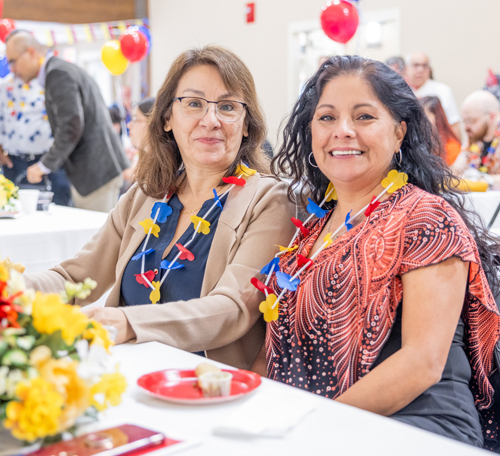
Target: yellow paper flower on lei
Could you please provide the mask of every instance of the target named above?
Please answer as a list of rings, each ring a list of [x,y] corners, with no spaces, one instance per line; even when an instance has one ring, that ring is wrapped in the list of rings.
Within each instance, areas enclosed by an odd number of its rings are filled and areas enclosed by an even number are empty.
[[[16,388],[16,395],[19,401],[13,401],[9,402],[6,408],[6,414],[7,418],[3,423],[4,427],[11,430],[13,436],[18,439],[31,442],[37,439],[57,434],[61,431],[60,424],[60,419],[64,403],[64,399],[58,392],[55,386],[42,378],[37,377],[28,382],[20,382]]]
[[[160,281],[153,281],[152,284],[154,286],[154,290],[151,292],[149,297],[152,303],[152,304],[156,304],[160,299],[161,295],[160,292],[160,288],[161,284]]]
[[[267,322],[276,321],[279,316],[279,305],[274,306],[277,300],[277,296],[274,294],[269,294],[266,299],[266,300],[261,302],[259,306],[259,310],[264,314],[264,320]]]
[[[280,245],[278,245],[280,252],[292,252],[298,248],[298,245],[295,245],[291,247],[284,247]]]
[[[241,164],[237,166],[235,173],[238,177],[242,175],[244,176],[242,177],[248,177],[254,175],[256,172],[256,170],[250,168],[245,165]]]
[[[325,201],[327,202],[338,199],[336,190],[332,183],[330,182],[325,193]]]
[[[323,240],[327,243],[325,247],[325,248],[332,244],[333,242],[332,238],[331,237],[332,233],[331,232],[326,234]]]
[[[408,181],[408,177],[407,173],[399,172],[396,170],[391,170],[386,178],[383,179],[381,183],[382,187],[387,188],[387,193],[391,194],[400,188],[406,185]]]
[[[191,219],[192,223],[194,224],[194,228],[197,233],[201,233],[206,235],[210,233],[210,222],[207,221],[202,218],[192,214]]]
[[[151,232],[155,237],[159,237],[160,227],[156,224],[149,218],[148,218],[139,223],[139,225],[143,226],[145,233],[145,234],[149,234],[150,229],[152,231]]]

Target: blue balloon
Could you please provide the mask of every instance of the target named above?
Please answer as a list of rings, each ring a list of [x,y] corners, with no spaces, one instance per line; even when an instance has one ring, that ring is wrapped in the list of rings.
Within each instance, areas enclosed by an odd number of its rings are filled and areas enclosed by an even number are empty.
[[[10,73],[10,67],[9,69],[8,61],[6,57],[2,55],[0,55],[0,78],[4,78],[6,76]]]
[[[147,52],[146,56],[147,55],[149,55],[151,49],[152,43],[151,36],[149,28],[143,25],[141,25],[137,27],[138,31],[139,31],[144,34],[149,44]]]

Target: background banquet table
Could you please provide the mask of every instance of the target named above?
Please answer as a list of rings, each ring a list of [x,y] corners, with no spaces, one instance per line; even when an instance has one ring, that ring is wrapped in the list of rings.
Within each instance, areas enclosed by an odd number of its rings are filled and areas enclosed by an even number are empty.
[[[493,216],[496,209],[500,203],[500,190],[491,190],[486,192],[472,192],[466,194],[466,207],[475,210],[483,221],[486,227]],[[500,229],[500,213],[491,228]]]
[[[13,262],[19,262],[25,264],[27,273],[43,271],[69,258],[73,257],[104,223],[107,217],[106,213],[78,209],[54,205],[49,212],[38,211],[32,214],[25,215],[17,219],[0,219],[0,258],[10,257]]]
[[[100,421],[82,428],[83,432],[92,431],[130,422],[160,431],[174,438],[197,441],[198,445],[184,449],[178,454],[207,456],[236,455],[306,455],[333,454],[354,456],[358,455],[409,456],[476,455],[487,454],[482,450],[399,423],[391,419],[368,413],[292,387],[266,379],[257,390],[238,400],[226,403],[202,405],[182,405],[166,402],[146,395],[136,384],[136,380],[143,374],[168,368],[193,369],[204,359],[196,355],[154,342],[143,344],[127,344],[115,347],[114,352],[121,371],[127,377],[128,388],[121,405],[107,410]],[[238,416],[239,412],[243,413],[248,401],[263,401],[271,407],[278,394],[288,401],[306,400],[314,409],[302,418],[298,425],[281,438],[257,437],[230,437],[212,434],[215,427],[230,414]],[[265,417],[269,410],[262,408],[260,416]],[[162,450],[150,454],[161,456]],[[9,439],[11,450],[13,441]]]

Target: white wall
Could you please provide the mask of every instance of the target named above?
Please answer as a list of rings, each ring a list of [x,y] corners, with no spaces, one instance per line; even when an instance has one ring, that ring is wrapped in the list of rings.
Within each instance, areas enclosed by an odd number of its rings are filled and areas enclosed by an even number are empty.
[[[268,122],[271,142],[275,144],[279,124],[290,108],[287,95],[288,79],[288,30],[290,24],[302,21],[317,21],[326,0],[256,0],[256,23],[245,24],[245,10],[246,0],[149,0],[149,14],[153,43],[151,55],[152,69],[152,92],[158,90],[173,59],[180,53],[190,47],[214,44],[225,46],[239,55],[252,71]],[[457,102],[461,103],[467,94],[483,85],[488,67],[500,74],[500,53],[498,49],[498,22],[500,18],[500,0],[360,0],[361,11],[366,13],[384,9],[400,8],[400,48],[403,55],[418,50],[426,51],[430,56],[435,78],[450,85],[454,91]]]

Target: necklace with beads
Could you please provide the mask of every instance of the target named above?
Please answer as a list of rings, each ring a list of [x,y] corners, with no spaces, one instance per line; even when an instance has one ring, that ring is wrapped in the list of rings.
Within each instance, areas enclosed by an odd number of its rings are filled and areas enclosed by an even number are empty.
[[[172,261],[166,260],[162,260],[158,271],[158,280],[154,280],[156,274],[153,270],[145,271],[145,256],[154,252],[152,248],[148,249],[147,247],[151,234],[158,239],[161,229],[159,224],[164,224],[172,213],[172,209],[166,201],[173,195],[169,193],[162,200],[155,203],[152,208],[150,216],[138,224],[143,227],[146,237],[142,248],[140,252],[132,257],[131,261],[141,261],[141,272],[135,275],[136,281],[141,285],[148,287],[152,290],[149,296],[152,304],[156,304],[161,298],[160,288],[172,270],[184,268],[185,264],[178,262],[178,260],[195,261],[195,256],[188,248],[193,242],[197,235],[206,235],[210,233],[210,223],[207,218],[217,206],[222,209],[221,199],[225,196],[236,186],[244,186],[246,182],[245,178],[251,176],[257,172],[242,164],[236,168],[236,176],[225,177],[221,180],[230,186],[219,196],[215,187],[213,190],[214,198],[214,202],[202,217],[195,215],[191,215],[191,221],[194,227],[194,232],[190,239],[183,245],[177,242],[174,246],[178,249],[178,252]],[[191,211],[185,213],[187,214],[192,213],[200,209],[201,208]]]
[[[322,218],[326,216],[329,211],[322,208],[325,203],[337,199],[336,190],[331,182],[327,188],[324,199],[318,205],[308,198],[307,212],[311,215],[304,222],[292,217],[292,221],[297,229],[292,239],[287,247],[279,246],[279,251],[275,256],[260,272],[266,276],[264,283],[255,277],[250,280],[252,284],[265,295],[265,300],[260,303],[259,310],[263,313],[265,322],[277,321],[279,314],[279,307],[280,299],[288,292],[295,292],[300,282],[300,274],[313,265],[316,257],[336,239],[353,228],[354,224],[363,214],[368,218],[380,203],[380,198],[386,193],[392,193],[407,184],[408,180],[407,174],[392,169],[386,178],[382,180],[381,184],[384,189],[378,196],[373,196],[371,202],[351,217],[352,209],[347,215],[343,224],[338,227],[334,232],[329,232],[324,236],[322,245],[309,259],[300,254],[297,255],[297,264],[299,268],[293,276],[280,271],[279,264],[280,256],[286,253],[295,251],[298,247],[295,241],[301,232],[305,237],[309,234],[309,230],[305,225],[315,217]],[[282,290],[277,297],[273,289],[268,286],[273,274],[276,274],[277,284]]]
[[[485,154],[483,156],[484,148],[484,141],[479,144],[477,142],[471,145],[469,149],[471,154],[470,159],[470,167],[476,168],[480,171],[484,173],[490,172],[493,165],[495,153],[500,141],[500,122],[495,132],[494,137],[490,145],[487,149]]]

